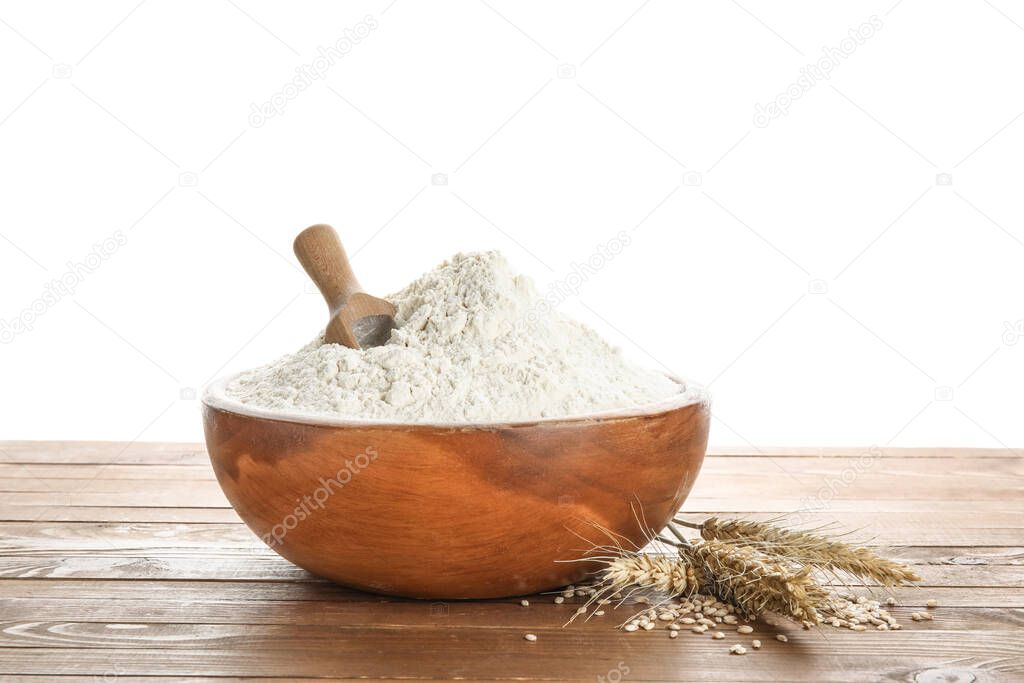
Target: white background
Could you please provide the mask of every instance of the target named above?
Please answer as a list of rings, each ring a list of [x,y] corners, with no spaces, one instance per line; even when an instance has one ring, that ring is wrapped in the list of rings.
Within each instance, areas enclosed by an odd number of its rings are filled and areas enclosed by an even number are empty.
[[[290,255],[291,237],[314,221],[338,226],[368,291],[390,293],[456,251],[499,248],[544,289],[623,229],[632,243],[563,305],[640,359],[710,384],[715,397],[712,442],[719,445],[1024,445],[1024,201],[1024,80],[1024,9],[1008,1],[827,3],[681,2],[420,2],[314,3],[128,1],[123,3],[0,3],[0,317],[9,327],[0,350],[0,439],[201,440],[197,390],[214,376],[268,361],[307,342],[324,323],[325,308]],[[369,15],[376,27],[320,79],[256,128],[249,113]],[[781,117],[755,126],[755,106],[768,103],[874,15],[880,28],[838,61],[829,79],[812,81]],[[88,272],[71,270],[108,237],[126,242]],[[47,283],[70,272],[75,292],[45,302]],[[30,319],[31,330],[11,331],[17,319]]]

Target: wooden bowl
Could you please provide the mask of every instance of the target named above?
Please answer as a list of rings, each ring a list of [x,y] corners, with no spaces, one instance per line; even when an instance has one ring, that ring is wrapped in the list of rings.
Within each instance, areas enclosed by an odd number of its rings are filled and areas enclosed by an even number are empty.
[[[708,404],[683,394],[645,409],[521,423],[459,425],[386,423],[343,419],[297,417],[248,407],[224,396],[225,379],[209,387],[202,402],[207,447],[218,481],[237,513],[256,534],[283,557],[316,574],[348,586],[384,594],[433,599],[490,598],[533,593],[579,581],[595,567],[590,563],[559,561],[579,559],[591,545],[608,543],[594,523],[643,546],[645,534],[663,527],[687,496],[698,474],[705,453],[710,415]]]

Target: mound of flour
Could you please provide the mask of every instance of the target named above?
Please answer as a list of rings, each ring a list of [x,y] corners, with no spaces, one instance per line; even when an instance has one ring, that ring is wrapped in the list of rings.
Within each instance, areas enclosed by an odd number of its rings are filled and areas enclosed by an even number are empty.
[[[701,388],[671,381],[661,373],[634,366],[592,330],[559,314],[536,290],[529,278],[514,274],[500,252],[458,254],[387,299],[396,304],[398,328],[385,346],[361,350],[323,343],[322,335],[305,347],[266,366],[243,373],[226,386],[227,397],[255,407],[309,415],[325,415],[407,422],[454,422],[513,421],[560,417],[635,407],[684,393],[701,400]]]

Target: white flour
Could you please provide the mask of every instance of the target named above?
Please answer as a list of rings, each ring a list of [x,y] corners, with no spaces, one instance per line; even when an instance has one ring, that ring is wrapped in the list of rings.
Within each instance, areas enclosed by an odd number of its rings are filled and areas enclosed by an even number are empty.
[[[244,373],[227,384],[227,397],[255,407],[308,415],[325,415],[407,422],[446,422],[515,421],[567,416],[637,407],[684,393],[694,401],[704,399],[700,386],[675,383],[661,373],[633,366],[592,330],[559,314],[539,295],[530,279],[513,274],[500,252],[459,254],[387,299],[397,304],[396,329],[387,345],[358,351],[337,344],[322,345],[322,336],[297,352],[266,366]]]

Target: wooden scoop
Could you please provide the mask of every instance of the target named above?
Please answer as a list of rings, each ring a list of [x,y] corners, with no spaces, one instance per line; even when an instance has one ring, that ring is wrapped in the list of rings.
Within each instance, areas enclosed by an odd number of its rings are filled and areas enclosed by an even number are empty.
[[[390,337],[391,332],[396,326],[394,321],[395,307],[390,302],[366,294],[357,281],[337,233],[332,227],[319,223],[304,230],[296,237],[293,245],[296,256],[323,296],[329,308],[330,317],[325,334],[325,342],[342,344],[351,348],[358,349],[383,345]]]

